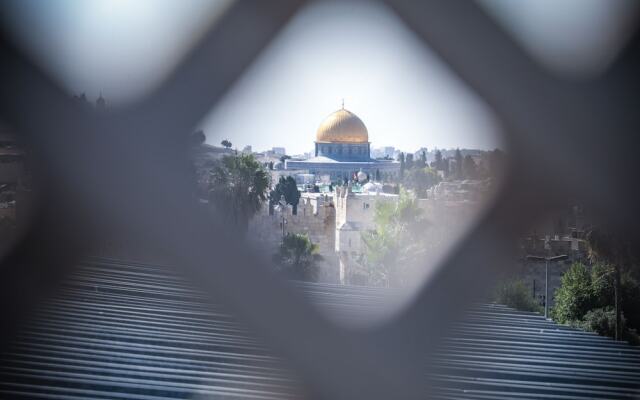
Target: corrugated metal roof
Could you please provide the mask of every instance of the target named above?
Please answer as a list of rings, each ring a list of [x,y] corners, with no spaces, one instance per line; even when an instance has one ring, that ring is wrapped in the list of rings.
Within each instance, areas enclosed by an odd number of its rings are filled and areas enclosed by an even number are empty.
[[[299,389],[284,364],[225,311],[206,304],[205,296],[195,290],[173,270],[163,267],[104,260],[84,263],[53,300],[43,305],[38,316],[17,339],[11,351],[4,355],[0,372],[0,398],[20,398],[169,399],[194,397],[276,399],[301,397]],[[640,350],[629,345],[549,322],[537,314],[514,311],[503,306],[485,304],[472,307],[461,323],[456,325],[436,359],[427,361],[439,372],[430,374],[434,387],[426,394],[433,399],[630,399],[640,395]],[[378,289],[318,284],[299,284],[310,299],[343,319],[361,318],[376,309],[385,300]]]

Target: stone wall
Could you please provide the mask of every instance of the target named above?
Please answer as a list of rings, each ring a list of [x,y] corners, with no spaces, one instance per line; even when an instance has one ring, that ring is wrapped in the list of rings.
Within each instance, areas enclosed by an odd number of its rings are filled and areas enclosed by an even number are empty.
[[[363,193],[351,193],[348,187],[337,187],[333,199],[336,209],[336,251],[339,256],[339,267],[340,279],[342,283],[356,284],[367,284],[365,269],[360,264],[365,248],[362,238],[362,232],[375,228],[374,219],[376,205],[380,202],[396,202],[400,199],[398,195],[375,192]],[[425,220],[422,232],[426,244],[424,260],[420,260],[424,275],[436,267],[449,250],[461,237],[481,212],[482,203],[478,202],[466,201],[448,201],[429,199],[418,199],[418,206],[422,209]]]
[[[521,260],[516,263],[514,271],[510,274],[510,278],[522,281],[528,289],[531,295],[540,305],[544,305],[545,285],[545,262]],[[553,262],[549,263],[549,307],[553,307],[555,303],[555,291],[560,287],[562,277],[566,271],[571,267],[571,260],[562,260],[564,261]]]
[[[338,273],[338,261],[334,250],[335,230],[335,209],[329,197],[321,194],[309,193],[303,193],[298,206],[297,215],[293,215],[291,207],[287,207],[282,210],[276,207],[270,215],[268,207],[264,207],[249,223],[249,238],[269,257],[276,253],[281,243],[283,234],[282,223],[284,218],[284,233],[307,234],[312,242],[319,246],[319,253],[322,257],[319,281],[335,283],[339,282]]]

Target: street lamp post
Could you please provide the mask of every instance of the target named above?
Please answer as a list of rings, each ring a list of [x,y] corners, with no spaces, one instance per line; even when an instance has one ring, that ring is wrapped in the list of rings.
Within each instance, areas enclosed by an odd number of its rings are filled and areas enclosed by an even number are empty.
[[[549,276],[548,274],[549,262],[553,262],[563,260],[569,257],[566,255],[561,255],[549,257],[544,257],[538,256],[528,255],[525,257],[529,260],[541,261],[545,261],[545,290],[544,311],[544,315],[545,319],[548,318],[549,288]]]
[[[282,228],[282,236],[284,242],[285,234],[285,225],[287,224],[287,220],[285,218],[283,214],[282,216],[282,220],[281,224]]]
[[[285,233],[285,226],[287,223],[287,221],[285,217],[285,212],[287,205],[286,201],[282,195],[279,201],[279,209],[281,213],[281,217],[282,239],[284,243]]]

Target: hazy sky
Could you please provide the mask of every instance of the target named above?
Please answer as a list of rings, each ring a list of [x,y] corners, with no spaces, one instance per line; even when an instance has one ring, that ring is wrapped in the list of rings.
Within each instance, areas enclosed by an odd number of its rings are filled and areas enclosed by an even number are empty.
[[[390,145],[407,150],[415,150],[421,147],[459,147],[492,148],[497,144],[496,124],[489,111],[434,55],[423,46],[392,12],[382,6],[358,3],[320,3],[313,5],[297,16],[220,105],[201,123],[210,142],[217,143],[224,137],[241,147],[249,143],[257,150],[283,145],[291,154],[312,150],[316,129],[325,117],[340,107],[343,98],[347,109],[359,116],[367,126],[373,147]]]
[[[44,65],[72,94],[85,93],[91,99],[95,99],[101,93],[112,103],[124,104],[142,97],[165,77],[189,48],[194,38],[208,26],[230,1],[188,0],[182,1],[166,0],[7,0],[0,9],[5,11],[2,22],[9,26],[33,58]]]
[[[250,144],[257,150],[283,145],[292,154],[311,150],[317,127],[327,115],[339,108],[343,97],[346,108],[357,114],[367,126],[374,148],[389,145],[412,151],[422,146],[445,148],[459,147],[492,148],[499,144],[499,128],[489,109],[383,5],[359,2],[318,2],[304,9],[291,22],[218,106],[199,123],[214,145],[228,137],[238,148]],[[86,92],[93,100],[102,92],[109,103],[123,105],[136,100],[160,83],[185,53],[191,43],[226,7],[229,1],[187,0],[18,0],[5,3],[5,22],[16,32],[35,59],[40,61],[72,93]],[[635,18],[638,6],[631,0],[565,0],[560,7],[552,0],[481,0],[482,4],[513,34],[534,57],[550,68],[588,68],[595,72],[611,59],[621,44],[621,22]]]

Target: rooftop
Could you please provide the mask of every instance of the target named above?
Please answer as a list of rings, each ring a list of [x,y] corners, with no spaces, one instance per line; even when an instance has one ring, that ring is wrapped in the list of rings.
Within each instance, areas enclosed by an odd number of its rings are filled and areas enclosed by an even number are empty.
[[[176,270],[165,267],[95,258],[81,266],[52,300],[43,305],[38,316],[21,334],[12,351],[3,356],[0,374],[0,398],[91,398],[163,400],[194,397],[268,399],[301,398],[298,385],[284,365],[246,329],[220,307],[214,313],[203,297]],[[640,349],[593,334],[555,324],[534,313],[520,312],[495,304],[477,304],[471,308],[446,341],[440,356],[428,362],[439,370],[431,376],[434,387],[429,394],[440,399],[512,399],[569,398],[574,400],[632,398],[640,393]],[[300,284],[296,285],[306,296],[339,320],[350,321],[365,318],[380,309],[389,290],[322,284]]]

